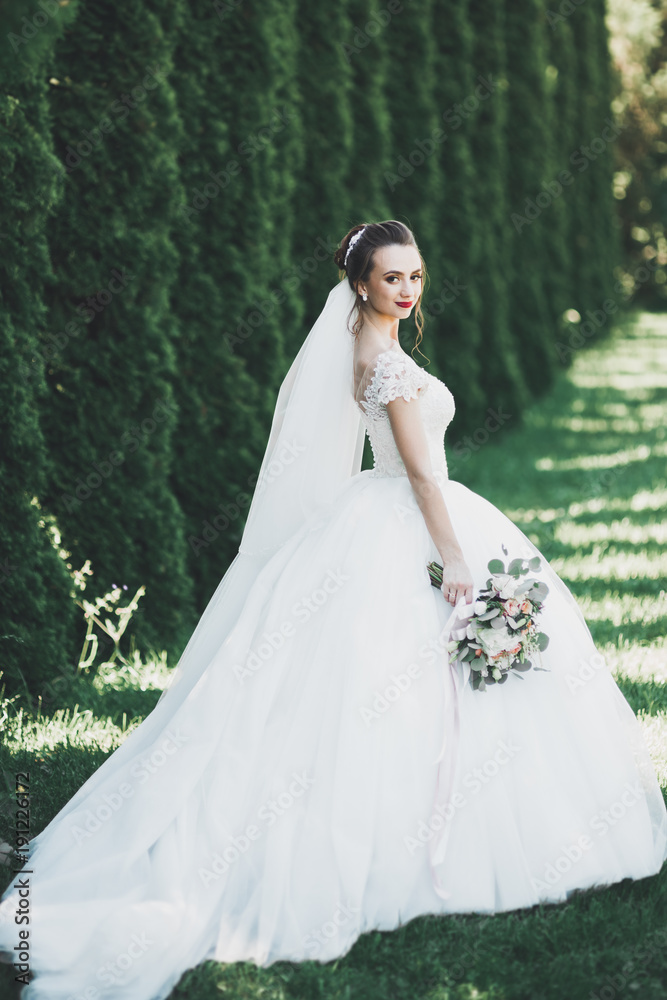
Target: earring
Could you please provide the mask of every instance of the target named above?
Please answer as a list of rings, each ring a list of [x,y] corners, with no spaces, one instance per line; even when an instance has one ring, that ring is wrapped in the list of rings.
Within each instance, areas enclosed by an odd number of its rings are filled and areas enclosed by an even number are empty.
[[[367,301],[368,297],[366,292],[365,291],[362,295],[362,298],[364,302]]]

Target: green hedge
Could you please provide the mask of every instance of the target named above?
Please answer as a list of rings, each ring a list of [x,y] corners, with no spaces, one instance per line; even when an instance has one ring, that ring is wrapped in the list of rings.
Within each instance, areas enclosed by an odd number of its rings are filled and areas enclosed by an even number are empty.
[[[39,692],[53,672],[71,667],[82,639],[83,617],[73,605],[71,571],[90,559],[94,573],[86,595],[101,595],[113,584],[147,588],[131,627],[141,650],[166,649],[173,663],[236,551],[269,429],[278,386],[337,276],[330,254],[350,226],[361,221],[398,217],[413,227],[430,272],[423,353],[454,392],[458,411],[447,441],[455,469],[461,437],[487,425],[490,410],[518,419],[529,401],[547,389],[588,335],[580,327],[610,293],[619,252],[611,184],[611,138],[577,170],[577,150],[592,143],[610,117],[610,80],[603,0],[576,6],[567,17],[554,17],[538,1],[444,0],[345,0],[327,11],[305,0],[216,0],[201,6],[178,0],[88,5],[44,0],[29,9],[15,1],[5,4],[0,115],[5,182],[0,236],[4,245],[2,388],[0,579],[3,585],[0,666],[11,685]],[[399,332],[408,351],[416,331],[411,320]],[[553,181],[568,167],[573,179],[557,193]]]

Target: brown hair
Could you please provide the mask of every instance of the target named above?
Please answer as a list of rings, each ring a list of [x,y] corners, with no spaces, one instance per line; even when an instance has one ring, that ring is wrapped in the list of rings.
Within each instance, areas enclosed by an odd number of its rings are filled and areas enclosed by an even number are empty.
[[[373,269],[376,250],[384,246],[397,245],[414,246],[420,256],[424,278],[428,278],[425,264],[412,231],[402,222],[395,220],[356,225],[345,235],[333,258],[339,269],[340,277],[346,276],[351,288],[357,295],[353,310],[357,308],[357,316],[351,331],[355,338],[359,335],[362,323],[362,298],[356,290],[356,284],[360,281],[367,281]],[[425,284],[415,309],[415,323],[418,332],[413,351],[423,337],[424,317],[420,306]],[[345,258],[350,241],[364,227],[364,232],[356,241],[349,255],[346,267]]]

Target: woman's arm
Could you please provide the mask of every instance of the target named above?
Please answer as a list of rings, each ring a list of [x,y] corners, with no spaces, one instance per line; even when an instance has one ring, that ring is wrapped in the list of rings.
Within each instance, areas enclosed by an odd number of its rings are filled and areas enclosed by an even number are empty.
[[[445,597],[453,605],[462,597],[470,604],[473,599],[473,580],[454,531],[441,490],[432,470],[430,455],[420,407],[414,404],[417,400],[406,400],[400,396],[386,404],[389,420],[397,447],[428,530],[441,557],[443,565],[443,575],[442,590]]]

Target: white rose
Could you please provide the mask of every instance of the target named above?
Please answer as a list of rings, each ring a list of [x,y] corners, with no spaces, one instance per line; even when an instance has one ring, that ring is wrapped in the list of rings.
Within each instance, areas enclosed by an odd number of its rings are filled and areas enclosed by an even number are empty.
[[[514,577],[508,574],[499,574],[493,580],[493,586],[501,599],[506,599],[514,596],[518,582]]]
[[[504,629],[488,629],[478,634],[478,640],[489,658],[505,653],[509,652],[517,647],[518,643],[516,636],[511,635]]]

